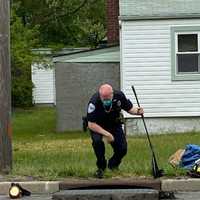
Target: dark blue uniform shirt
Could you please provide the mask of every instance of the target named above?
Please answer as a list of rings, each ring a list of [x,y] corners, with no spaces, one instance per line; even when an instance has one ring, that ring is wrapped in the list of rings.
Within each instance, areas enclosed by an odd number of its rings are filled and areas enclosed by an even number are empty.
[[[106,112],[104,108],[98,92],[93,95],[90,100],[88,104],[87,116],[87,120],[90,122],[93,122],[103,127],[104,128],[111,128],[116,125],[121,123],[120,122],[119,120],[121,109],[122,109],[126,111],[129,111],[132,107],[133,106],[130,100],[126,98],[126,97],[123,92],[114,90],[114,92],[112,102],[112,107],[110,112]]]

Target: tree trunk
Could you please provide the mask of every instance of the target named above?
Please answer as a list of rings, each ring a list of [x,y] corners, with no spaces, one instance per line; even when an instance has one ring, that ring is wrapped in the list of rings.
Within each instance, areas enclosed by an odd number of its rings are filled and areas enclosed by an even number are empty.
[[[11,132],[11,83],[10,60],[10,54],[9,47],[10,39],[9,35],[10,35],[9,29],[10,15],[9,17],[10,11],[9,13],[10,1],[8,0],[0,0],[0,173],[9,173],[11,169],[12,165],[12,155]]]

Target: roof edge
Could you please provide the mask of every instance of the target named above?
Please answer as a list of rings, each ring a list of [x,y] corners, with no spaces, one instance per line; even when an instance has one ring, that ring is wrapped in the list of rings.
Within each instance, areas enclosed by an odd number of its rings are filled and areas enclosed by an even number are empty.
[[[81,51],[77,52],[73,52],[65,54],[60,55],[56,54],[53,55],[53,58],[60,57],[68,55],[82,54],[83,53],[96,51],[100,50],[99,51],[115,47],[118,47],[119,45],[120,44],[116,44],[112,45],[108,45],[104,47],[101,47],[88,49]]]
[[[119,16],[119,20],[124,21],[141,20],[158,20],[175,19],[186,19],[184,18],[191,19],[200,18],[200,13],[196,13],[192,14],[180,14],[176,15],[172,14],[173,15],[168,14],[170,15],[149,15],[145,16],[133,15],[123,15]]]

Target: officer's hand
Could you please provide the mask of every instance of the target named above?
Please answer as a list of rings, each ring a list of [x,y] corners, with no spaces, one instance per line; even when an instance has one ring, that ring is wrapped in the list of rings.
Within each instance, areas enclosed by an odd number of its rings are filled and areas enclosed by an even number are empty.
[[[114,140],[114,138],[112,134],[110,133],[105,136],[105,137],[108,143],[112,143]]]
[[[137,115],[143,115],[144,113],[144,111],[142,107],[138,107],[137,110],[136,116]]]

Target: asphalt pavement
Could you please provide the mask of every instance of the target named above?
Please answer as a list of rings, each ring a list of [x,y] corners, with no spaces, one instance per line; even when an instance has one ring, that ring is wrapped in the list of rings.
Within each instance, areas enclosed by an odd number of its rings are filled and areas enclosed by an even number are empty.
[[[175,195],[176,199],[179,200],[200,200],[200,192],[176,192]],[[52,199],[52,195],[48,194],[49,195],[45,194],[37,194],[39,195],[34,194],[36,195],[32,195],[29,197],[24,197],[20,199],[23,200],[50,200]],[[9,200],[10,198],[6,195],[0,195],[0,200]],[[172,200],[170,199],[164,199],[167,200]]]
[[[175,198],[178,200],[200,200],[200,192],[176,192],[175,194]],[[165,200],[167,200],[166,198]]]
[[[28,197],[23,197],[18,199],[25,200],[51,200],[52,199],[52,195],[47,195],[39,194],[37,195],[32,195]],[[0,195],[0,200],[10,200],[9,196],[7,195]]]

